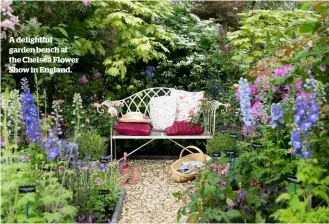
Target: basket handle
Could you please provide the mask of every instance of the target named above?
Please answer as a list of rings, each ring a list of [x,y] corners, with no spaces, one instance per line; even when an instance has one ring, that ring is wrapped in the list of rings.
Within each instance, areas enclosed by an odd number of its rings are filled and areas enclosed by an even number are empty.
[[[188,146],[184,148],[181,152],[179,156],[179,159],[181,159],[184,151],[186,150],[190,152],[192,151],[188,150],[189,149],[194,149],[200,153],[203,154],[204,158],[204,163],[206,163],[206,158],[204,154],[198,147],[194,146]]]

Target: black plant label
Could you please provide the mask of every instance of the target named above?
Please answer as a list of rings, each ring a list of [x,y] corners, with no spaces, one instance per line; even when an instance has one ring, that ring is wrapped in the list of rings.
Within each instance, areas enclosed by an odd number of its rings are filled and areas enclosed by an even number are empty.
[[[226,153],[230,155],[234,155],[236,153],[233,151],[227,151]]]
[[[99,190],[99,194],[102,195],[110,194],[110,190]]]
[[[36,186],[19,186],[19,193],[27,193],[36,192]]]
[[[296,177],[294,176],[287,176],[287,180],[292,183],[296,183],[299,184],[299,183]]]
[[[237,138],[237,134],[233,133],[231,133],[230,136],[232,138]]]
[[[253,147],[258,149],[263,147],[263,145],[259,143],[253,143],[252,145]]]

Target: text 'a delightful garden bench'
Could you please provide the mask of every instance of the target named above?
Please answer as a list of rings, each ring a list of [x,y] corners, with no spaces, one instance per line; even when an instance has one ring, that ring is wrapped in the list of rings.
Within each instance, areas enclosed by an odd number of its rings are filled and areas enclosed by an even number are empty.
[[[123,135],[118,133],[114,130],[111,130],[110,139],[110,149],[111,157],[116,159],[116,139],[144,139],[149,140],[144,144],[139,147],[128,154],[128,156],[132,154],[150,143],[155,140],[160,139],[170,140],[179,146],[185,149],[185,147],[175,141],[179,139],[199,139],[199,140],[211,138],[215,132],[216,118],[216,112],[219,106],[224,106],[225,109],[225,104],[221,103],[217,101],[213,100],[214,101],[206,101],[207,105],[208,111],[203,111],[203,118],[205,123],[204,128],[204,133],[200,135],[191,135],[169,136],[164,132],[158,131],[152,131],[150,135],[146,136],[137,136]],[[174,88],[158,87],[143,90],[132,95],[124,99],[115,101],[119,101],[123,106],[121,116],[125,113],[132,112],[140,112],[145,115],[149,116],[150,110],[150,100],[154,97],[166,96],[170,96],[171,92]],[[108,110],[112,105],[110,100],[107,100],[102,103],[98,109],[98,112],[102,114]],[[223,109],[220,113],[224,113],[227,111]],[[113,156],[113,150],[114,151],[114,158]]]

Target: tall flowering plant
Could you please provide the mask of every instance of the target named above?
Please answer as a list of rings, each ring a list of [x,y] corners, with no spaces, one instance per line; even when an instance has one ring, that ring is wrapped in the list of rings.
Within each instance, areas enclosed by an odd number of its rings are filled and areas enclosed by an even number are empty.
[[[42,141],[42,133],[39,118],[39,114],[36,106],[34,102],[34,98],[30,91],[27,80],[28,79],[24,78],[22,80],[22,89],[23,91],[21,95],[21,99],[23,115],[23,123],[25,127],[25,134],[28,138],[28,140],[32,143],[41,143]]]
[[[315,91],[306,95],[302,95],[297,97],[296,104],[296,108],[295,106],[296,113],[294,116],[294,125],[293,130],[291,136],[291,140],[293,147],[292,155],[293,153],[294,157],[299,151],[302,158],[311,158],[311,152],[310,133],[311,128],[315,125],[319,118],[319,113],[320,109],[316,99],[317,81],[313,79],[307,79],[305,86],[306,89],[312,89]]]

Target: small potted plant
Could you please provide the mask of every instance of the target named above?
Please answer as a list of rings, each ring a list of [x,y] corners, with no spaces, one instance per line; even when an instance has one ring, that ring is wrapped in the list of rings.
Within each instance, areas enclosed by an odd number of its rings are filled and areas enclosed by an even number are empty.
[[[207,147],[206,145],[207,153],[212,156],[214,160],[218,160],[216,159],[220,156],[220,152],[227,151],[231,149],[233,144],[232,139],[228,133],[218,133],[217,135],[207,141]]]

